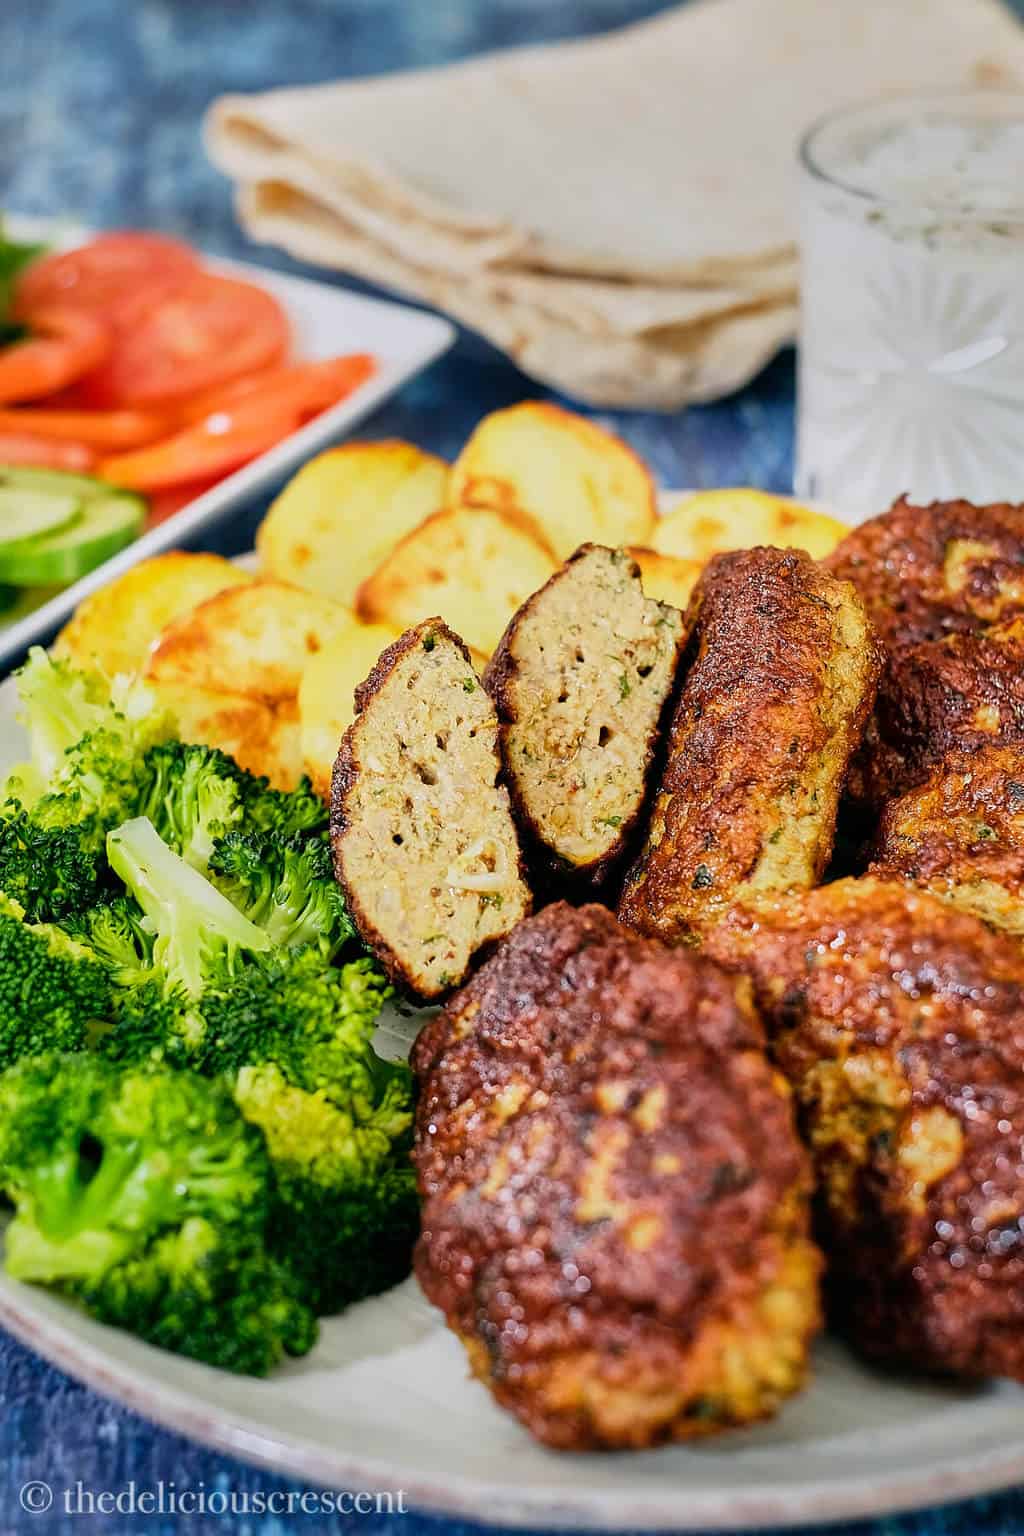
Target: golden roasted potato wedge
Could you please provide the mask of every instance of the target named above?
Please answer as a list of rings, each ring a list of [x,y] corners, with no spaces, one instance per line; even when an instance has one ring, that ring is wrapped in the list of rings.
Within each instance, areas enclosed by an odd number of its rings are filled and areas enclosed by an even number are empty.
[[[791,499],[745,488],[697,492],[680,500],[658,521],[647,543],[658,553],[705,562],[714,554],[759,546],[802,548],[818,560],[830,553],[849,530],[841,522]]]
[[[640,567],[643,591],[646,596],[684,611],[688,605],[691,594],[705,562],[697,559],[687,559],[661,553],[653,549],[631,546],[626,551]]]
[[[301,742],[295,699],[280,700],[272,704],[242,695],[158,682],[154,685],[163,704],[175,714],[181,739],[216,747],[230,755],[244,768],[253,773],[266,776],[276,789],[295,788],[303,773]]]
[[[183,738],[219,747],[252,772],[266,775],[277,788],[292,788],[302,775],[302,751],[298,712],[298,690],[307,661],[359,625],[352,611],[319,595],[274,581],[256,581],[218,594],[167,627],[149,656],[145,675],[177,717]]]
[[[270,704],[296,698],[303,671],[310,657],[357,624],[351,610],[320,595],[279,581],[258,580],[244,587],[219,593],[167,627],[149,656],[145,675],[155,682],[237,694]]]
[[[649,543],[656,510],[655,486],[646,467],[629,447],[591,421],[545,402],[529,402],[490,414],[475,429],[451,471],[448,487],[448,504],[480,506],[524,512],[538,524],[560,562],[583,543],[591,541],[611,546]]]
[[[444,503],[448,466],[440,459],[402,441],[350,444],[325,452],[308,462],[293,478],[271,506],[257,534],[257,548],[264,573],[352,605],[358,587],[381,564],[396,543]]]
[[[558,563],[530,520],[518,512],[477,507],[452,507],[436,513],[400,542],[372,576],[359,589],[355,608],[365,622],[390,623],[400,632],[429,617],[440,614],[471,648],[488,655],[495,649],[511,616],[553,573]]]
[[[142,562],[111,583],[84,599],[55,641],[54,651],[81,667],[97,668],[109,676],[143,670],[151,647],[166,626],[219,592],[251,583],[252,577],[224,558],[213,554],[173,551]]]
[[[332,772],[342,735],[354,718],[354,691],[369,675],[383,650],[397,638],[401,631],[385,624],[357,624],[310,659],[303,674],[298,693],[298,705],[303,765],[314,786],[324,799],[329,799]]]

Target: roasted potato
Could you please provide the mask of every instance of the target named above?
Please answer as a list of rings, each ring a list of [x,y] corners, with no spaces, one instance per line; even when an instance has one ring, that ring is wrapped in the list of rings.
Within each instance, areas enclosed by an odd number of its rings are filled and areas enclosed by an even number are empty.
[[[360,587],[356,601],[357,614],[366,622],[393,624],[399,632],[435,614],[441,614],[474,650],[490,656],[500,640],[507,623],[526,598],[543,586],[558,564],[536,527],[521,512],[456,506],[435,513],[399,543],[372,576]]]
[[[327,451],[306,463],[271,506],[257,534],[257,548],[264,573],[351,605],[358,589],[391,552],[393,545],[444,504],[448,467],[442,460],[401,441],[350,444]]]
[[[661,553],[649,547],[628,547],[627,553],[640,567],[642,586],[646,596],[656,601],[669,604],[684,611],[704,565],[702,560],[694,558],[683,558]]]
[[[223,748],[251,771],[266,774],[277,787],[291,787],[302,774],[302,754],[297,692],[308,660],[359,626],[352,611],[323,597],[280,582],[258,581],[216,595],[167,627],[149,656],[145,674],[177,714],[183,737]]]
[[[275,788],[290,789],[297,784],[304,772],[296,703],[294,699],[268,703],[254,697],[162,682],[155,685],[161,701],[176,717],[180,739],[216,747],[228,754],[243,768],[255,774],[267,777]]]
[[[580,545],[591,540],[612,546],[648,543],[656,508],[655,486],[645,465],[625,444],[590,421],[549,403],[529,402],[490,414],[476,427],[451,471],[447,497],[449,506],[472,505],[525,513],[538,523],[559,561],[568,557]]]
[[[330,799],[331,778],[341,739],[355,715],[354,692],[372,671],[381,652],[398,638],[399,631],[386,625],[357,623],[309,660],[299,685],[298,700],[303,766],[317,791],[326,800]]]
[[[747,488],[702,491],[681,499],[657,523],[647,542],[658,553],[704,562],[717,553],[760,546],[801,548],[818,560],[829,554],[849,531],[845,524],[790,499]]]
[[[213,554],[173,551],[142,562],[111,583],[83,600],[55,642],[54,653],[66,657],[78,667],[97,668],[109,676],[140,671],[144,668],[151,647],[168,625],[220,591],[250,584],[252,577],[224,558]]]

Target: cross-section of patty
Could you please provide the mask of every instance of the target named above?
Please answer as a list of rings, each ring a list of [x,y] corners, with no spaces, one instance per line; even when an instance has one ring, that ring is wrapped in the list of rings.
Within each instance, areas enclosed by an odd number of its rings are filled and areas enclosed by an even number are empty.
[[[638,566],[625,551],[584,544],[515,614],[484,676],[501,721],[501,749],[510,791],[529,855],[541,876],[595,888],[624,853],[642,814],[661,721],[669,702],[684,635],[683,615],[676,609],[644,597]]]
[[[507,791],[500,782],[496,717],[490,700],[474,672],[466,646],[438,619],[430,619],[407,632],[385,650],[366,682],[356,692],[356,718],[343,738],[333,774],[331,828],[335,870],[361,935],[399,985],[421,1000],[437,999],[462,982],[474,958],[506,934],[531,907]]]

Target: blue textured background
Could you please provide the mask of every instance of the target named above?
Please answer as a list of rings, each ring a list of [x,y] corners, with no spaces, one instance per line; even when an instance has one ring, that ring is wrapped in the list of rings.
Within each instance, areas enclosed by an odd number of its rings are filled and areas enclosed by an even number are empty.
[[[0,0],[0,205],[26,213],[74,216],[89,224],[152,226],[180,233],[214,252],[253,256],[234,224],[228,187],[205,163],[198,139],[199,117],[212,96],[223,90],[248,90],[436,63],[490,48],[601,31],[664,9],[659,0]],[[63,1487],[154,1487],[159,1480],[184,1487],[271,1493],[298,1486],[200,1449],[97,1397],[48,1367],[0,1332],[0,1535],[96,1530],[112,1536],[131,1531],[157,1536],[184,1529],[268,1536],[306,1529],[333,1534],[357,1525],[368,1536],[453,1536],[469,1529],[415,1515],[393,1519],[296,1516],[286,1519],[31,1516],[19,1510],[18,1491],[33,1478]],[[792,463],[793,365],[786,354],[745,391],[725,402],[671,417],[642,413],[602,415],[646,457],[662,483],[691,486],[749,482],[770,489],[789,489]],[[480,340],[463,335],[453,353],[372,418],[365,435],[405,437],[452,457],[481,414],[538,390]],[[1024,1492],[878,1524],[833,1528],[839,1536],[1015,1536],[1024,1531]],[[260,501],[219,531],[215,544],[226,552],[247,548],[265,503]],[[288,259],[263,251],[258,258],[289,271]]]

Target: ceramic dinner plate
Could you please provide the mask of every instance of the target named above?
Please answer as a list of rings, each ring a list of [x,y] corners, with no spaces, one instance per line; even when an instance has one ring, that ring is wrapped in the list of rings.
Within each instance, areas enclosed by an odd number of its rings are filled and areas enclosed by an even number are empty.
[[[266,488],[273,486],[315,453],[341,438],[405,383],[444,353],[454,342],[455,328],[440,316],[394,302],[369,298],[334,284],[287,275],[245,263],[217,259],[200,254],[206,269],[249,281],[270,293],[285,309],[292,335],[292,352],[295,360],[312,360],[350,352],[371,352],[379,364],[374,375],[338,404],[325,411],[247,465],[227,477],[105,563],[16,623],[0,627],[0,668],[8,664],[38,638],[52,632],[89,593],[110,582],[139,560],[178,546]],[[3,230],[12,238],[66,248],[82,243],[91,233],[80,228],[7,216]]]
[[[1024,1390],[1003,1382],[967,1390],[879,1375],[856,1361],[828,1338],[816,1350],[814,1384],[770,1423],[705,1443],[634,1454],[560,1455],[542,1449],[469,1378],[464,1353],[412,1281],[324,1323],[321,1342],[309,1358],[289,1364],[264,1383],[238,1378],[158,1351],[90,1320],[48,1293],[0,1277],[0,1321],[24,1343],[93,1388],[202,1443],[305,1479],[350,1490],[402,1489],[410,1507],[521,1526],[590,1526],[610,1529],[767,1527],[871,1515],[993,1490],[1024,1478]],[[16,687],[11,679],[0,685],[0,780],[24,751],[24,739],[15,719]],[[411,1040],[416,1022],[389,1015],[378,1040],[383,1054],[398,1051]]]

